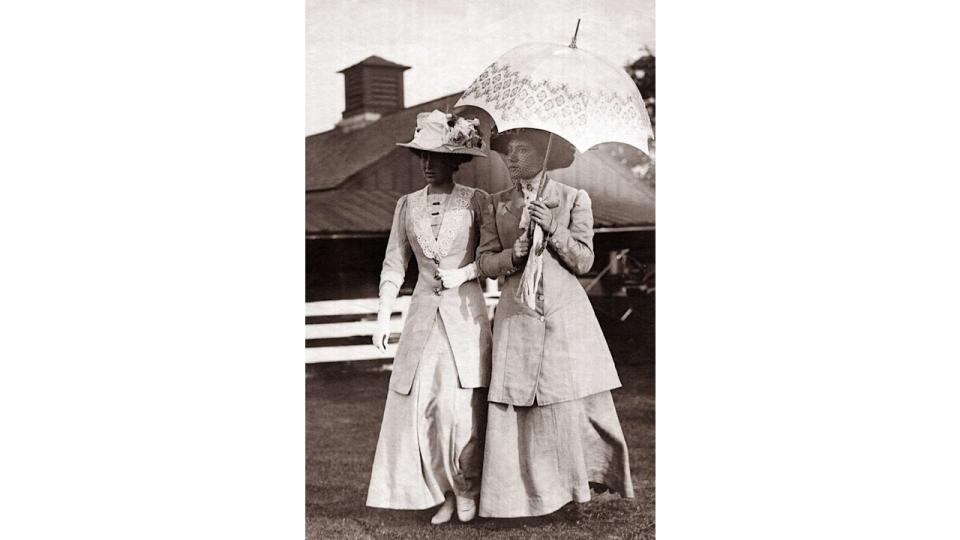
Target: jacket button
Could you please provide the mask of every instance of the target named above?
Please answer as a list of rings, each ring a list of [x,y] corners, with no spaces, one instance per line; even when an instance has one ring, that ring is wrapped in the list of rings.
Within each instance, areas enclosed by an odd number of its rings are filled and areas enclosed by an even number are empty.
[[[545,317],[543,316],[539,316],[538,318],[540,322],[544,322],[545,321]]]
[[[441,290],[438,286],[437,288],[434,288],[434,291],[435,295],[440,296],[441,294]]]

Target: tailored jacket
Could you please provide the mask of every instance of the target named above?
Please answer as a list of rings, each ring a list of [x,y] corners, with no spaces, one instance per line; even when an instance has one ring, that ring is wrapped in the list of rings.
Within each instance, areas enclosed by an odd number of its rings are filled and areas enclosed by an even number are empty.
[[[591,200],[586,192],[548,179],[542,195],[557,223],[555,232],[547,237],[543,257],[542,277],[536,296],[536,310],[531,309],[516,299],[525,260],[515,267],[512,262],[513,244],[522,232],[519,227],[523,206],[522,194],[513,188],[491,195],[483,212],[478,260],[481,274],[488,277],[506,275],[494,321],[492,372],[488,395],[488,401],[520,406],[545,405],[576,399],[621,386],[610,352],[588,297],[576,276],[589,272],[594,260]]]
[[[486,195],[483,191],[457,184],[447,198],[438,235],[434,238],[427,201],[427,187],[404,196],[397,202],[379,283],[390,282],[401,287],[411,255],[416,257],[419,273],[394,361],[390,389],[405,395],[409,394],[426,341],[438,315],[444,326],[452,350],[461,388],[486,387],[489,383],[492,339],[485,301],[479,279],[467,281],[454,289],[445,289],[435,275],[437,269],[457,269],[475,261],[475,254],[479,239],[479,217]]]

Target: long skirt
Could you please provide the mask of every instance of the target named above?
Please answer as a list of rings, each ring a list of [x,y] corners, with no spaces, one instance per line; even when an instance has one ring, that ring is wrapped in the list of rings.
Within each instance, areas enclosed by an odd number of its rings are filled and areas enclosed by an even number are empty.
[[[366,501],[367,506],[396,509],[425,509],[442,503],[448,491],[462,497],[476,498],[479,491],[483,452],[484,419],[486,410],[486,388],[466,389],[460,387],[452,351],[441,319],[437,317],[427,341],[409,394],[405,396],[389,389],[387,398]]]
[[[598,489],[606,488],[628,498],[634,497],[626,444],[610,392],[606,391],[580,399],[542,406],[522,407],[498,403],[489,403],[479,514],[484,517],[524,517],[550,514],[570,501],[585,502],[590,500],[591,483]]]

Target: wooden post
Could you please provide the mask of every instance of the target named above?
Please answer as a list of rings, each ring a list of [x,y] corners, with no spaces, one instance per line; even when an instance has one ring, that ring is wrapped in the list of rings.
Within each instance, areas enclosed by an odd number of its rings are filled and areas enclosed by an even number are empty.
[[[608,252],[608,265],[610,269],[610,275],[619,275],[622,273],[622,269],[623,265],[621,261],[621,252],[614,250]]]

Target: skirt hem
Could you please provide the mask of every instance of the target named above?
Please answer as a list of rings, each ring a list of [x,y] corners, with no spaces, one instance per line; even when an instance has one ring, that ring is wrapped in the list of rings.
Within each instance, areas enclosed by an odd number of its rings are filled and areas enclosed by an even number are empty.
[[[633,498],[634,493],[626,444],[610,392],[606,391],[578,400],[549,405],[521,407],[491,403],[488,408],[487,431],[479,513],[485,517],[532,517],[553,513],[572,501],[580,503],[590,501],[594,490],[599,494],[609,490],[625,498]]]
[[[595,482],[590,482],[590,488],[586,492],[580,491],[573,492],[567,497],[561,497],[559,502],[551,502],[546,504],[536,497],[528,498],[525,509],[518,512],[508,512],[500,513],[487,511],[482,508],[478,510],[478,516],[486,518],[514,518],[537,517],[543,516],[554,513],[570,502],[585,503],[592,500],[592,491],[601,494],[608,491],[624,499],[634,499],[634,493],[624,494],[603,484],[604,490],[599,490],[594,487]],[[540,500],[539,504],[533,502]]]
[[[435,502],[424,506],[419,504],[407,505],[400,505],[389,503],[376,503],[366,502],[365,506],[372,508],[392,510],[424,510],[438,506],[443,503],[445,499],[441,499],[439,502]]]

